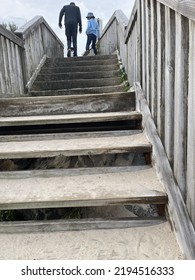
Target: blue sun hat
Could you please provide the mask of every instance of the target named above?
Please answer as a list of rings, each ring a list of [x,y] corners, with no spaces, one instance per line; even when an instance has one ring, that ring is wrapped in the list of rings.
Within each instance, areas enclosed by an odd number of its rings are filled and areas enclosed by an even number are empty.
[[[91,18],[95,18],[94,14],[92,12],[88,12],[87,16],[85,17],[89,19]]]

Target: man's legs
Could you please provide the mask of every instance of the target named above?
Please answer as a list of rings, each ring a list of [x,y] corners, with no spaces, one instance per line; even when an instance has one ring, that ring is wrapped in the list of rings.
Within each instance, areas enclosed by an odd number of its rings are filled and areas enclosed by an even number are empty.
[[[79,26],[75,25],[73,26],[72,27],[72,34],[73,46],[74,56],[77,56],[77,37],[78,27]]]
[[[71,55],[71,25],[69,25],[67,24],[65,28],[65,32],[67,39],[67,51],[68,49],[67,56],[70,57]]]

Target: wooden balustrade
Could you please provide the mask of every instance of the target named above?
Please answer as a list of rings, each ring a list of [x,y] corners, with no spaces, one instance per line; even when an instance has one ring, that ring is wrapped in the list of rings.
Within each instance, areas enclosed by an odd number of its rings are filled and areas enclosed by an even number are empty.
[[[105,45],[112,41],[118,50],[127,74],[130,84],[138,81],[140,83],[153,119],[157,129],[158,134],[164,147],[177,186],[194,227],[195,227],[195,109],[195,5],[195,1],[167,0],[136,0],[130,19],[123,30],[120,20],[118,19],[119,13],[113,15],[112,19],[103,31],[100,43],[103,43],[103,48],[106,49]],[[107,53],[114,50],[114,48],[108,48]],[[116,35],[114,42],[113,35]],[[111,34],[110,30],[115,30]]]
[[[7,30],[0,26],[0,96],[4,95],[9,96],[9,95],[14,96],[21,95],[25,93],[27,84],[32,78],[36,74],[36,70],[40,63],[42,63],[43,58],[47,56],[50,57],[64,57],[63,50],[64,48],[62,43],[49,26],[43,17],[38,16],[33,19],[27,23],[15,32],[15,34]]]

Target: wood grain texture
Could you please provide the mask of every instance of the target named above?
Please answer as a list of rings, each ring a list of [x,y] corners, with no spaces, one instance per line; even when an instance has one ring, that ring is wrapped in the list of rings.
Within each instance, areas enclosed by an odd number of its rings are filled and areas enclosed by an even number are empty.
[[[171,220],[174,229],[180,245],[186,257],[191,260],[195,258],[195,231],[191,220],[179,188],[175,180],[174,175],[168,160],[163,146],[158,134],[150,113],[147,103],[140,85],[136,82],[136,87],[137,97],[139,98],[139,102],[143,115],[143,121],[144,131],[146,134],[153,147],[153,152],[155,167],[159,175],[160,180],[165,188],[168,195],[169,200],[168,205],[169,216]]]
[[[9,99],[3,98],[1,99],[0,108],[0,117],[6,117],[32,116],[49,115],[57,115],[83,113],[105,112],[124,111],[128,111],[135,110],[135,96],[134,92],[121,92],[117,93],[90,94],[56,96],[46,97],[38,97],[8,98]]]
[[[194,94],[195,92],[195,23],[191,20],[189,26],[190,27],[189,34],[190,39],[189,54],[189,84],[188,107],[188,131],[187,140],[188,138],[187,147],[187,206],[192,220],[195,225],[195,116],[194,118],[195,98]]]
[[[189,50],[188,46],[189,42],[189,32],[188,21],[180,15],[176,13],[176,38],[175,61],[175,82],[174,105],[174,167],[174,174],[182,193],[185,201],[186,197],[186,156],[187,134],[187,98],[188,86],[187,82],[188,78],[188,58]]]
[[[195,20],[195,1],[193,0],[159,0],[157,1],[167,6],[177,12],[190,19]]]
[[[80,114],[54,115],[42,116],[14,117],[4,117],[0,118],[0,127],[6,126],[35,125],[40,125],[40,124],[44,125],[51,124],[59,124],[76,123],[97,122],[115,121],[128,120],[141,120],[142,118],[141,114],[136,111],[132,111],[130,112],[118,112],[94,113]]]
[[[122,153],[134,151],[139,152],[151,152],[151,145],[147,140],[142,133],[140,134],[131,135],[127,136],[105,137],[97,137],[94,139],[90,138],[72,139],[59,139],[39,141],[33,140],[35,141],[11,142],[0,142],[0,159],[11,158],[25,158],[50,157],[58,155],[64,155],[68,156],[79,155],[102,154],[107,153]]]
[[[173,157],[174,135],[174,109],[173,111],[174,105],[174,101],[175,69],[175,36],[172,35],[175,34],[175,13],[172,11],[167,7],[165,9],[165,23],[166,21],[165,30],[165,137],[164,139],[165,149],[170,163],[172,167],[173,165]]]

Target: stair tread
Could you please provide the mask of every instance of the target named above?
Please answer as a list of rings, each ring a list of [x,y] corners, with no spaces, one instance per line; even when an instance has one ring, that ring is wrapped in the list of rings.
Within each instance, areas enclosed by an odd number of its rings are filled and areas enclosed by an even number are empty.
[[[175,260],[184,259],[168,221],[163,223],[146,227],[140,227],[121,229],[92,230],[64,232],[48,232],[24,233],[20,234],[16,233],[7,234],[1,234],[0,245],[0,259],[11,259],[15,260],[19,259],[26,260],[39,259],[76,260],[139,260]]]
[[[72,156],[96,154],[114,153],[137,152],[151,152],[151,145],[142,132],[138,134],[133,135],[102,137],[91,138],[73,139],[61,139],[47,140],[41,141],[39,140],[15,142],[16,141],[4,142],[0,142],[0,158],[20,158],[43,157],[50,157],[59,155]]]
[[[94,88],[92,87],[111,86],[119,85],[122,83],[120,77],[109,77],[109,78],[89,79],[84,79],[66,80],[46,81],[35,81],[32,86],[32,91],[35,90],[50,90],[65,89],[82,88],[89,87]]]
[[[85,66],[98,65],[102,66],[107,65],[114,65],[118,63],[118,61],[117,57],[111,57],[113,58],[101,59],[102,60],[98,59],[91,60],[93,61],[87,59],[77,60],[66,59],[56,60],[52,60],[48,61],[46,60],[44,67],[53,67],[55,64],[55,67],[57,67],[61,65],[72,67],[70,66]]]
[[[134,167],[124,167],[94,168],[46,170],[23,171],[5,172],[0,172],[0,186],[1,190],[0,205],[0,209],[16,209],[62,207],[102,206],[122,204],[127,205],[131,203],[158,203],[163,204],[167,202],[167,196],[163,189],[161,184],[156,175],[155,171],[150,166],[136,166]]]
[[[32,116],[10,117],[1,117],[0,120],[0,127],[4,126],[33,125],[47,124],[74,123],[93,122],[114,121],[136,119],[134,120],[139,120],[141,119],[141,115],[140,113],[136,111],[131,111],[133,112],[114,112],[92,113],[77,114],[55,115]]]
[[[75,95],[94,94],[111,93],[120,92],[124,91],[124,85],[122,84],[119,85],[103,86],[90,87],[80,88],[65,89],[49,90],[32,90],[31,88],[30,94],[33,96],[48,96],[70,95]]]
[[[95,60],[99,60],[116,59],[117,57],[117,55],[115,54],[108,54],[110,55],[105,55],[89,56],[85,56],[69,57],[65,57],[61,58],[63,57],[49,58],[48,56],[47,60],[48,62],[55,61],[63,61],[61,60],[68,61],[88,61],[88,60],[93,62]]]
[[[41,74],[54,73],[60,73],[67,72],[71,73],[78,72],[87,72],[104,71],[110,71],[119,70],[119,65],[117,64],[99,65],[96,65],[90,64],[92,65],[84,65],[80,66],[72,65],[71,67],[69,66],[64,65],[54,66],[52,68],[52,65],[47,67],[47,66],[44,65],[40,72]]]
[[[120,74],[119,70],[108,71],[102,70],[104,71],[90,71],[86,72],[82,71],[78,72],[59,71],[59,73],[40,73],[37,77],[36,81],[40,81],[65,80],[71,80],[80,79],[78,80],[85,79],[93,79],[102,78],[100,79],[115,77],[119,76]]]

